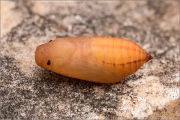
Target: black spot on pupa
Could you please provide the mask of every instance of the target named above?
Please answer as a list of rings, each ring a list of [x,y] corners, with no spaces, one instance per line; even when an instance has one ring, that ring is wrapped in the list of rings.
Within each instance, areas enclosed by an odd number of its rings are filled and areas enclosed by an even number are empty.
[[[48,41],[51,42],[53,40]]]
[[[51,63],[50,59],[49,61],[48,59],[47,65],[50,65]]]

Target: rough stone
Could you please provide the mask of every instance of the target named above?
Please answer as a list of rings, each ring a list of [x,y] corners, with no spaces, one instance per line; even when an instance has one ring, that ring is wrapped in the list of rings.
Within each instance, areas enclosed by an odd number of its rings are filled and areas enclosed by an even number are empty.
[[[78,119],[172,119],[179,119],[179,108],[175,106],[179,106],[179,14],[179,5],[178,0],[172,1],[102,1],[98,2],[86,1],[87,2],[80,1],[76,2],[71,1],[67,2],[63,1],[56,2],[44,1],[1,1],[1,64],[0,68],[1,76],[0,87],[1,99],[0,103],[1,107],[0,119]],[[68,36],[110,36],[130,39],[138,44],[155,58],[144,65],[134,74],[130,76],[123,81],[115,84],[100,84],[88,82],[66,77],[41,68],[36,65],[34,58],[34,53],[37,46],[57,37],[65,37]]]

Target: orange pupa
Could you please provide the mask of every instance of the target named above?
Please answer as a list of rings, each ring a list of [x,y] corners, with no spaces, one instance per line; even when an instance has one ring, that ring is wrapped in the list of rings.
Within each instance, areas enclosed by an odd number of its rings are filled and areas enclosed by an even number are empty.
[[[70,77],[93,82],[102,83],[115,83],[120,81],[137,71],[142,65],[152,59],[152,56],[145,52],[141,47],[129,40],[122,39],[118,38],[106,37],[68,37],[64,38],[58,38],[42,45],[38,46],[35,52],[35,60],[38,65],[44,68],[52,71],[56,73],[64,75]]]

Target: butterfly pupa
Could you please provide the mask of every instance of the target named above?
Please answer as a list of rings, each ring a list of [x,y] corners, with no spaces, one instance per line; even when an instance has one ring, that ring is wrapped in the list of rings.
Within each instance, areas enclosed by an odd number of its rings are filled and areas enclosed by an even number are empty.
[[[122,80],[128,76],[134,73],[145,63],[152,59],[152,56],[145,52],[140,46],[129,40],[122,39],[118,38],[108,37],[68,37],[64,38],[59,38],[52,40],[47,43],[38,46],[35,52],[35,60],[38,65],[44,68],[52,71],[56,73],[70,77],[93,82],[102,83],[114,83],[118,82]]]

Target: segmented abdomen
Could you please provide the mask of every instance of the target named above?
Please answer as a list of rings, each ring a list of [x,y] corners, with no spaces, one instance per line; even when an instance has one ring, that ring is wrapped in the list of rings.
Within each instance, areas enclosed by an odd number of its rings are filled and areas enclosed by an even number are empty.
[[[136,44],[128,40],[125,40],[117,38],[108,38],[104,39],[103,37],[97,37],[99,38],[95,38],[91,45],[92,52],[92,56],[95,57],[95,58],[98,63],[99,64],[107,70],[122,76],[126,76],[133,73],[143,65],[148,59],[148,54]]]

